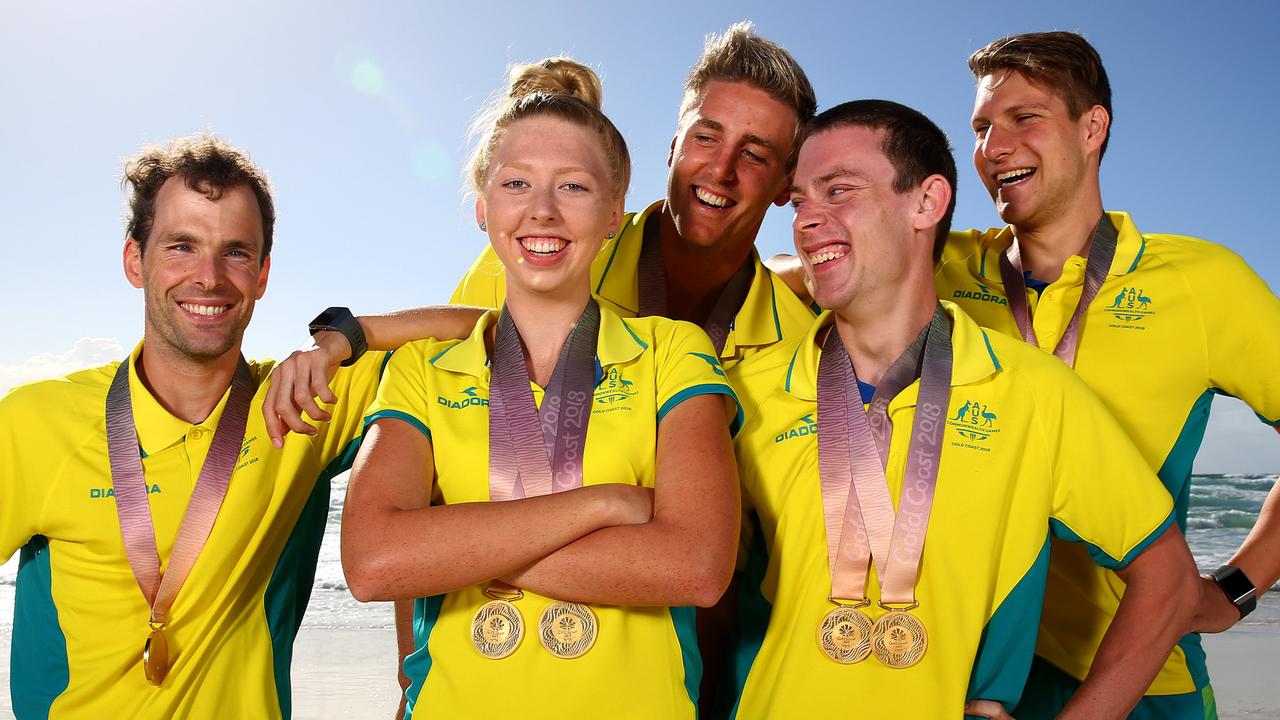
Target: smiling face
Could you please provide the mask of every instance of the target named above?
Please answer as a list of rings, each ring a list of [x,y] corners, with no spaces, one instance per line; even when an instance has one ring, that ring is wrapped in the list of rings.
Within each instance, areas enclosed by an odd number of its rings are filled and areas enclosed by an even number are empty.
[[[667,206],[681,239],[701,248],[736,247],[753,244],[769,204],[784,199],[788,179],[787,164],[791,155],[798,121],[794,110],[757,88],[742,82],[711,81],[681,117],[679,132],[673,140],[669,163]]]
[[[801,148],[790,197],[796,212],[793,227],[796,249],[816,301],[823,308],[840,310],[856,302],[867,302],[894,285],[915,265],[931,266],[931,236],[915,232],[913,210],[920,202],[914,189],[900,194],[893,189],[896,170],[883,151],[884,131],[860,126],[837,126],[808,137]]]
[[[1048,225],[1062,217],[1085,198],[1097,193],[1100,149],[1110,121],[1104,109],[1097,104],[1074,119],[1064,100],[1048,88],[1031,81],[1017,71],[1002,71],[980,77],[972,122],[975,135],[974,164],[980,178],[995,202],[997,210],[1004,221],[1021,229],[1033,230]]]
[[[493,158],[476,206],[477,221],[486,224],[491,244],[506,269],[508,291],[563,295],[589,295],[590,265],[609,232],[616,231],[622,216],[622,198],[615,196],[606,158],[598,135],[589,128],[546,114],[516,121],[507,128]]]
[[[254,304],[265,292],[270,264],[263,254],[262,216],[254,193],[244,185],[225,188],[217,201],[186,186],[184,177],[170,177],[156,194],[154,220],[144,253],[138,242],[130,237],[124,248],[125,274],[134,286],[144,290],[146,322],[145,340],[148,351],[172,352],[197,362],[207,363],[239,351],[241,339],[252,315]]]

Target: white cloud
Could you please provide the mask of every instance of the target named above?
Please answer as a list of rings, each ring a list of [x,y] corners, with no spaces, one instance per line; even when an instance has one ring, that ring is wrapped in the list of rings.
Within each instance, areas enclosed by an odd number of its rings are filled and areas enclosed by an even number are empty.
[[[125,357],[127,352],[116,338],[80,338],[69,351],[60,354],[46,352],[38,354],[21,363],[9,365],[0,365],[0,395],[13,387],[38,380],[62,376],[74,371],[102,364]]]

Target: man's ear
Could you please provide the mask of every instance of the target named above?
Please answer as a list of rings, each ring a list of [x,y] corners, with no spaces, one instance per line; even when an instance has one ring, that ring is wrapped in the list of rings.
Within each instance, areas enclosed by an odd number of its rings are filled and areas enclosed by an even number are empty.
[[[953,192],[949,182],[941,174],[935,174],[926,178],[920,186],[921,192],[913,224],[913,228],[917,230],[925,230],[936,226],[945,215],[950,204]]]
[[[264,259],[259,275],[258,288],[256,299],[260,299],[264,296],[268,282],[271,263],[271,259],[269,255],[268,257]]]
[[[132,286],[139,289],[143,288],[142,257],[142,245],[132,237],[128,237],[124,244],[122,257],[124,273]]]
[[[1100,152],[1102,145],[1109,135],[1110,115],[1102,105],[1094,105],[1082,115],[1081,121],[1084,140],[1088,153]]]
[[[794,178],[794,171],[788,173],[785,179],[781,190],[777,196],[773,199],[773,204],[779,207],[785,206],[789,201]]]
[[[672,166],[676,144],[678,138],[678,134],[673,136],[669,148],[669,152],[667,160],[667,165],[669,169]]]

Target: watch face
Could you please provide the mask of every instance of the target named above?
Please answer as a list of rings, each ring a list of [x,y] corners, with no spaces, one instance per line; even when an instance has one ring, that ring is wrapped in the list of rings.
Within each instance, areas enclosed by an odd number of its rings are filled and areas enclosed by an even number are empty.
[[[1253,601],[1256,595],[1256,588],[1242,570],[1235,567],[1225,566],[1213,574],[1214,579],[1231,601],[1238,606]]]

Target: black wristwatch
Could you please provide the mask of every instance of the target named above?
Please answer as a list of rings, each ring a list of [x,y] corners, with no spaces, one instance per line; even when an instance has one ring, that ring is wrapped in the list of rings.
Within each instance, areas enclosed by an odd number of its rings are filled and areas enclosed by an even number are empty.
[[[1256,587],[1241,569],[1228,564],[1221,567],[1210,576],[1226,596],[1236,607],[1242,619],[1256,608]]]
[[[309,323],[309,332],[313,335],[320,331],[327,330],[341,333],[348,341],[351,347],[351,355],[339,364],[344,367],[352,365],[361,358],[368,348],[363,328],[347,307],[328,307]]]

